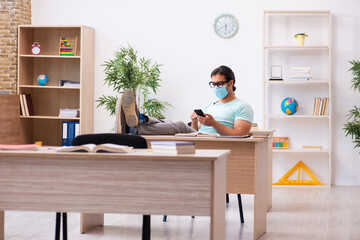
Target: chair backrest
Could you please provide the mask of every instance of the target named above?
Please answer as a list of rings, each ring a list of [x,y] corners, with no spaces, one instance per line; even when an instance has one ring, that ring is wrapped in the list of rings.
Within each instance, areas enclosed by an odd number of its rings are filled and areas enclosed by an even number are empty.
[[[142,136],[123,134],[111,133],[101,133],[97,134],[89,134],[79,135],[75,138],[73,140],[71,145],[75,146],[92,143],[95,144],[111,143],[115,144],[131,146],[135,148],[147,148],[147,143],[145,139],[146,138],[140,137]]]

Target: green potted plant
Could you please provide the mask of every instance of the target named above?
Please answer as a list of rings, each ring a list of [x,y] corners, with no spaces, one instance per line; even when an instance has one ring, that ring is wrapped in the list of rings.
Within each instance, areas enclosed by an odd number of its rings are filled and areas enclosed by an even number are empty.
[[[150,98],[150,94],[152,93],[156,94],[161,83],[159,66],[156,62],[151,64],[151,59],[139,58],[136,51],[130,46],[126,47],[120,47],[120,49],[115,52],[115,57],[105,62],[102,66],[106,66],[104,70],[106,77],[104,83],[113,88],[114,92],[121,93],[126,89],[132,89],[137,96],[137,103],[141,112],[153,117],[161,118],[165,118],[162,112],[171,105],[166,102],[162,102],[154,98]],[[115,107],[118,99],[118,95],[114,96],[107,96],[103,95],[95,102],[98,102],[98,107],[102,106],[113,115],[115,114]]]
[[[297,45],[302,46],[304,45],[305,37],[308,37],[305,32],[301,33],[298,33],[293,36],[295,37],[297,41]]]
[[[344,126],[345,136],[349,136],[349,134],[352,138],[353,143],[355,143],[354,149],[360,147],[360,108],[355,106],[354,107],[353,109],[349,111],[348,117],[348,121]],[[353,91],[358,90],[360,93],[360,61],[356,61],[354,60],[349,62],[352,64],[352,67],[349,69],[354,77],[352,80],[352,85],[351,87],[355,90]]]

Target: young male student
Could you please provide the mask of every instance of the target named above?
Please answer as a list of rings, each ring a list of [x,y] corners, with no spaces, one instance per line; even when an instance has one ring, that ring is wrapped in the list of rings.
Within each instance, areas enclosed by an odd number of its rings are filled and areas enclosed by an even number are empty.
[[[253,121],[253,111],[250,105],[235,96],[235,76],[232,70],[226,66],[220,66],[212,71],[209,86],[213,89],[214,93],[218,100],[207,104],[202,110],[205,116],[199,116],[193,111],[190,117],[191,121],[191,127],[181,121],[162,120],[147,116],[138,112],[135,95],[133,91],[129,89],[125,90],[120,100],[117,105],[117,124],[116,128],[118,133],[129,133],[143,135],[170,135],[178,133],[189,133],[198,131],[202,133],[207,133],[225,135],[248,135]]]

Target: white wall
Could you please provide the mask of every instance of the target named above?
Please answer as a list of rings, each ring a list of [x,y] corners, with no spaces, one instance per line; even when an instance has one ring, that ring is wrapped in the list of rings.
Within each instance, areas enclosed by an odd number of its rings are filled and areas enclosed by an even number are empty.
[[[342,128],[346,120],[347,111],[360,102],[360,94],[350,90],[351,74],[347,71],[350,67],[348,60],[360,59],[360,12],[360,0],[305,0],[301,1],[267,0],[249,1],[227,0],[186,0],[178,1],[156,0],[119,1],[113,0],[64,0],[60,1],[50,0],[32,0],[32,25],[87,25],[95,28],[95,99],[104,94],[112,93],[103,83],[104,76],[102,64],[113,56],[114,50],[121,45],[131,44],[141,56],[152,59],[163,65],[161,69],[163,82],[158,97],[161,101],[169,101],[176,109],[169,109],[165,114],[168,119],[188,121],[192,109],[200,107],[215,98],[207,84],[210,79],[209,74],[216,67],[222,64],[227,65],[233,69],[237,77],[237,96],[247,101],[253,106],[255,113],[255,122],[262,124],[262,10],[330,10],[333,14],[333,117],[333,183],[337,185],[360,185],[360,156],[349,138],[345,138]],[[229,13],[235,15],[239,22],[239,31],[235,37],[225,40],[216,36],[213,30],[213,20],[222,13]],[[95,132],[107,132],[111,130],[114,120],[103,109],[95,108],[94,125]]]

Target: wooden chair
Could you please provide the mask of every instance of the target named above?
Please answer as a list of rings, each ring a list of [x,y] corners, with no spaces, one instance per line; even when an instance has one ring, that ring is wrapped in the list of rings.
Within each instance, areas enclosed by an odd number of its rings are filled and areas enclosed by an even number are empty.
[[[145,139],[140,136],[124,134],[110,133],[103,133],[99,134],[91,134],[79,135],[73,140],[72,145],[75,146],[92,143],[95,144],[111,143],[115,144],[131,146],[135,148],[147,148],[147,143]],[[151,231],[150,227],[151,219],[151,215],[143,215],[143,223],[142,236],[142,240],[150,240]],[[57,212],[56,217],[55,240],[60,240],[60,235],[61,213]],[[62,213],[63,219],[63,240],[67,240],[67,217],[66,213]]]

